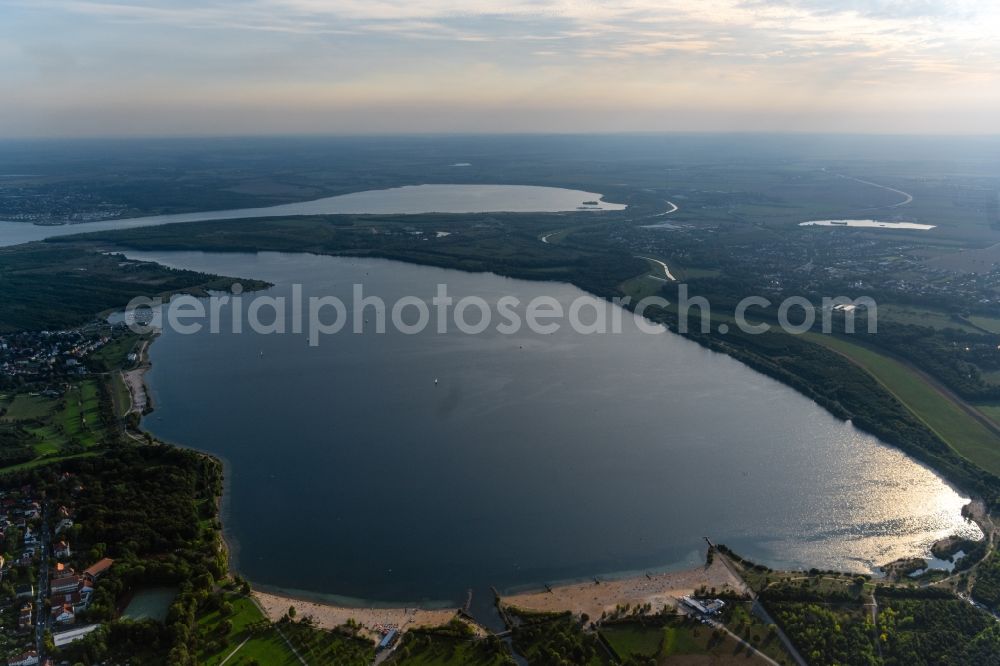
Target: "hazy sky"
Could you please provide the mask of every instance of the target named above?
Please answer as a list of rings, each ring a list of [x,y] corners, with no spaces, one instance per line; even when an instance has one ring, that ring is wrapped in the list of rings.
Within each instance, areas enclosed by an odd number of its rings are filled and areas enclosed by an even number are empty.
[[[0,0],[0,136],[219,134],[310,132],[750,130],[970,133],[1000,133],[1000,2],[996,0],[589,0],[490,1],[381,0]]]

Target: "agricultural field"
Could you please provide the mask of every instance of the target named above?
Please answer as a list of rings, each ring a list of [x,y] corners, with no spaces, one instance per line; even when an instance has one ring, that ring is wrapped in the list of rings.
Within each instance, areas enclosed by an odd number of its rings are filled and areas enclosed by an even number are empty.
[[[807,334],[808,339],[823,345],[848,357],[865,369],[904,405],[959,454],[986,470],[1000,475],[1000,438],[947,397],[902,363],[865,347],[830,336]]]

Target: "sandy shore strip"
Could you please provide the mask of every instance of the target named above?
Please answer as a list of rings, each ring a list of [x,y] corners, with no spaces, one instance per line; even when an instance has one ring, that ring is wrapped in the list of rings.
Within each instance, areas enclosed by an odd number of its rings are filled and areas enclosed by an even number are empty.
[[[367,630],[371,637],[383,635],[385,627],[395,627],[401,632],[411,628],[422,627],[434,627],[444,625],[456,616],[458,609],[382,608],[365,608],[347,607],[313,602],[262,592],[254,590],[253,594],[270,620],[277,621],[287,612],[290,606],[295,606],[297,619],[312,615],[319,627],[332,629],[342,625],[352,619]]]
[[[131,396],[131,406],[128,413],[145,414],[150,404],[148,390],[143,377],[150,367],[148,353],[149,340],[142,340],[137,353],[139,357],[138,364],[134,369],[122,372],[122,377]]]
[[[703,586],[710,590],[744,593],[747,587],[723,563],[720,557],[716,557],[711,565],[686,570],[658,573],[618,580],[603,580],[599,583],[588,582],[552,587],[552,591],[541,591],[502,597],[502,604],[527,610],[547,612],[571,611],[576,614],[586,613],[591,619],[596,620],[605,612],[611,613],[618,605],[629,604],[633,607],[650,603],[654,613],[666,607],[676,607],[678,597],[692,594]]]

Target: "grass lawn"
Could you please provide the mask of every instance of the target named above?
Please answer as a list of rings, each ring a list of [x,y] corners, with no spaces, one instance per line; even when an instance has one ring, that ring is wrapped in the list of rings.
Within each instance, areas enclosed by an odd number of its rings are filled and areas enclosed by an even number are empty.
[[[248,625],[267,620],[251,598],[233,595],[227,597],[233,611],[225,617],[218,611],[213,611],[199,618],[197,624],[203,647],[198,651],[197,662],[206,666],[217,665],[249,636]],[[272,626],[253,637],[225,664],[244,664],[255,658],[260,664],[300,664],[283,639]],[[218,636],[221,631],[221,623],[226,620],[230,621],[230,628],[221,641],[221,645],[214,645],[204,638]]]
[[[977,409],[993,419],[995,421],[1000,422],[1000,405],[977,405]]]
[[[294,666],[302,664],[291,651],[283,638],[272,628],[263,634],[254,637],[244,644],[236,654],[226,662],[226,666],[244,666],[254,663],[264,666]],[[233,648],[240,643],[235,643],[229,650]],[[198,662],[202,663],[219,663],[217,662]]]
[[[1000,475],[1000,438],[929,384],[917,374],[899,362],[862,346],[826,335],[806,334],[807,338],[850,357],[866,370],[944,441],[961,455],[991,473]]]
[[[878,304],[878,316],[887,320],[908,325],[928,326],[938,330],[949,328],[957,329],[973,333],[979,332],[973,327],[952,318],[948,313],[937,310],[908,305],[886,304]]]
[[[39,455],[47,455],[55,453],[70,444],[78,444],[87,447],[95,446],[105,434],[100,418],[100,408],[97,379],[88,379],[70,388],[61,399],[49,399],[52,406],[47,418],[43,419],[43,425],[28,429],[42,439],[36,448]]]
[[[142,337],[130,332],[109,342],[104,346],[89,355],[87,360],[90,367],[99,372],[106,372],[123,368],[130,366],[126,358]]]
[[[7,401],[3,406],[8,410],[2,420],[11,422],[43,418],[49,414],[55,408],[56,400],[36,395],[22,393],[12,397],[8,396]]]
[[[394,655],[387,663],[393,666],[506,666],[511,663],[505,656],[482,648],[469,641],[435,637],[432,641],[422,644],[409,643],[397,649]]]
[[[663,627],[645,627],[636,623],[613,625],[601,629],[601,634],[613,648],[617,654],[623,657],[630,656],[657,657],[663,650],[667,633],[673,631],[669,628]]]
[[[66,460],[94,456],[98,454],[97,450],[63,456],[57,456],[41,458],[11,466],[5,467],[0,471],[0,474],[22,471],[36,467]]]
[[[635,622],[614,623],[601,628],[600,633],[622,660],[637,658],[641,660],[654,660],[656,664],[690,663],[731,664],[760,664],[765,662],[757,655],[753,654],[726,633],[702,624],[675,618],[660,626]]]
[[[971,316],[967,319],[977,326],[990,332],[1000,334],[1000,318],[996,318],[980,316]]]
[[[335,664],[345,666],[367,666],[372,663],[375,657],[375,644],[367,639],[354,637],[313,627],[301,622],[288,622],[280,625],[280,631],[292,644],[303,659],[311,665]]]
[[[469,625],[456,619],[447,625],[435,628],[416,629],[407,632],[387,662],[393,666],[515,666],[505,643],[494,637],[485,639],[477,637]]]
[[[666,283],[647,274],[633,278],[619,285],[620,290],[631,298],[634,304],[646,297],[658,295]]]
[[[131,407],[131,395],[121,373],[117,372],[111,373],[112,383],[112,396],[115,404],[114,408],[117,416],[122,417],[128,412]]]
[[[792,666],[794,662],[778,638],[769,635],[769,627],[759,618],[751,612],[751,604],[747,602],[734,602],[729,604],[724,614],[724,621],[729,630],[747,640],[752,640],[754,636],[759,636],[762,640],[756,645],[757,649],[781,664]]]
[[[711,278],[718,277],[723,274],[721,271],[713,269],[708,269],[693,267],[681,267],[676,271],[680,273],[679,278],[683,280],[688,280],[702,278]]]
[[[5,469],[25,469],[35,465],[78,456],[86,450],[101,445],[109,433],[101,418],[100,382],[106,380],[102,378],[89,378],[70,386],[62,397],[52,398],[24,393],[7,396],[1,404],[8,410],[0,421],[11,424],[15,423],[32,437],[29,441],[39,459]]]

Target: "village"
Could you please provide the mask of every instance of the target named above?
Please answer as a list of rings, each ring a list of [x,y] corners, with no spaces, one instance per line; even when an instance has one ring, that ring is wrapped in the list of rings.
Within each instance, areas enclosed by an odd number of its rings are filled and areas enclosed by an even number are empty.
[[[0,647],[6,656],[6,663],[12,666],[29,666],[50,663],[45,657],[47,647],[61,647],[82,638],[101,625],[87,621],[87,610],[100,579],[113,565],[113,560],[105,557],[91,558],[91,553],[73,552],[72,543],[82,527],[74,521],[73,506],[49,506],[44,497],[28,485],[20,488],[0,491],[0,541],[4,554],[0,556]],[[60,479],[74,494],[82,490],[74,476],[66,473]]]
[[[85,359],[128,333],[125,323],[112,324],[96,321],[85,326],[73,329],[54,331],[24,331],[0,336],[0,388],[29,385],[39,387],[52,393],[58,393],[58,383],[88,375],[93,369],[89,367]]]

